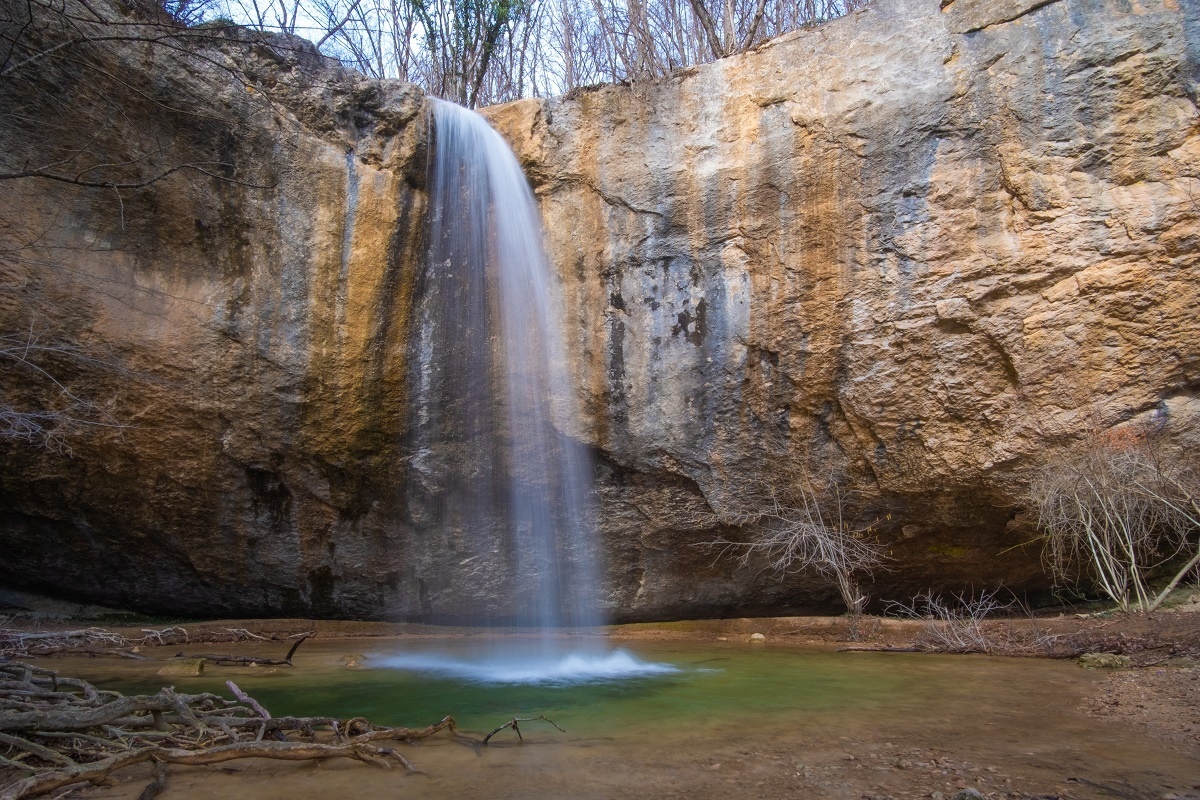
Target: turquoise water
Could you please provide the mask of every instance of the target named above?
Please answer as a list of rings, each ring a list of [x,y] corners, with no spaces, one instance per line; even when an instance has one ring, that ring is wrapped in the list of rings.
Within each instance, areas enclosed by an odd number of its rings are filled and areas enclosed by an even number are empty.
[[[572,733],[590,735],[618,728],[629,731],[661,725],[664,721],[703,728],[743,723],[783,715],[796,720],[835,712],[901,710],[935,694],[942,697],[971,687],[970,671],[962,658],[954,665],[933,656],[910,658],[864,653],[843,653],[731,643],[638,644],[614,646],[615,656],[641,666],[626,677],[599,676],[574,682],[553,677],[544,683],[494,681],[485,667],[476,674],[448,674],[438,661],[469,662],[485,651],[477,641],[406,642],[356,641],[307,643],[291,668],[209,667],[203,678],[159,677],[156,664],[81,662],[91,669],[76,672],[93,678],[98,685],[129,693],[151,693],[167,681],[183,692],[209,691],[230,696],[223,682],[230,678],[276,715],[366,717],[378,724],[424,726],[451,714],[465,730],[487,731],[513,716],[547,715]],[[365,668],[349,669],[337,663],[344,654],[365,654]],[[398,655],[408,664],[427,666],[419,669],[394,668]]]
[[[181,692],[209,691],[231,696],[223,681],[231,679],[276,715],[364,716],[376,723],[421,727],[453,714],[462,729],[478,738],[514,716],[547,716],[567,730],[563,734],[542,722],[522,723],[525,745],[503,730],[486,749],[443,733],[404,751],[423,772],[418,777],[341,761],[317,766],[252,763],[223,770],[173,770],[171,793],[182,800],[232,796],[271,800],[332,796],[392,796],[398,791],[415,800],[468,797],[514,800],[570,797],[578,800],[654,797],[721,800],[732,795],[856,800],[863,796],[926,796],[935,789],[947,795],[969,784],[1028,796],[1063,795],[1070,778],[1081,774],[1099,783],[1145,787],[1147,796],[1162,796],[1193,785],[1197,761],[1122,723],[1086,716],[1080,709],[1104,677],[1063,662],[988,657],[856,652],[852,653],[744,642],[619,643],[586,636],[576,649],[600,660],[588,669],[599,674],[614,666],[630,674],[617,680],[600,674],[570,683],[556,668],[538,684],[492,660],[504,637],[466,636],[450,639],[423,637],[306,642],[291,668],[209,667],[204,677],[159,677],[162,660],[139,662],[77,658],[45,659],[45,665],[127,693],[151,693],[170,682]],[[187,646],[187,653],[224,652],[280,657],[285,643]],[[95,795],[110,800],[134,800],[143,783],[135,781]],[[338,662],[359,653],[368,668],[349,669]],[[1070,783],[1071,797],[1102,797]],[[526,682],[504,683],[493,679],[504,673]]]

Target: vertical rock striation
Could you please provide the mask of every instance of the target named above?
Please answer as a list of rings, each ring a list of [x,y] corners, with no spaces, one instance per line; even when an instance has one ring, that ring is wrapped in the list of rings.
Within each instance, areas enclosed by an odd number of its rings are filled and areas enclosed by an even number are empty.
[[[39,49],[75,43],[1,79],[5,168],[32,167],[65,176],[128,184],[132,188],[95,187],[36,177],[0,181],[0,323],[3,333],[53,348],[30,358],[44,373],[9,358],[3,365],[7,402],[17,393],[24,407],[61,408],[90,422],[118,421],[123,429],[85,426],[64,439],[69,452],[4,439],[0,485],[0,582],[128,607],[200,614],[379,615],[405,573],[403,543],[396,541],[398,446],[404,411],[406,294],[419,251],[424,218],[423,96],[408,83],[375,83],[332,66],[302,39],[241,33],[149,29],[161,42],[139,39],[91,45],[84,36],[123,36],[137,20],[99,3],[110,24],[63,31],[58,17],[43,17],[29,28]],[[105,414],[70,404],[48,377]],[[21,4],[6,3],[9,20],[20,22]],[[77,21],[89,14],[69,3]]]

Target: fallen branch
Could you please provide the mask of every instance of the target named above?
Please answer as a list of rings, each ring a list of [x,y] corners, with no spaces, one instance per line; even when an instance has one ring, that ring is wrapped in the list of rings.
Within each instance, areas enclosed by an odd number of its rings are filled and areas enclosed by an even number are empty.
[[[298,649],[312,634],[308,634],[297,639],[283,659],[274,659],[265,657],[207,654],[190,655],[182,653],[177,654],[176,658],[204,659],[219,665],[244,665],[267,666],[293,666],[292,660],[295,653]]]
[[[134,650],[142,646],[163,646],[194,642],[262,641],[303,640],[313,636],[316,631],[310,630],[291,634],[273,633],[265,635],[242,628],[229,628],[222,630],[200,630],[193,635],[185,628],[178,625],[161,629],[143,628],[140,636],[129,636],[97,627],[59,631],[27,631],[4,627],[0,627],[0,657],[19,658],[53,655],[63,652],[97,656],[112,656],[135,659],[146,658]],[[213,659],[218,663],[251,663],[234,656],[220,656]],[[0,626],[8,625],[11,620],[0,617]],[[259,662],[264,666],[272,659]]]
[[[410,762],[393,749],[358,743],[350,743],[338,745],[288,741],[284,742],[243,742],[194,750],[156,746],[143,747],[89,764],[79,764],[64,769],[32,776],[6,787],[0,795],[0,800],[18,800],[81,782],[95,782],[122,768],[153,759],[160,762],[189,765],[206,765],[244,758],[264,758],[298,761],[321,760],[338,757],[346,757],[379,766],[390,767],[389,759],[415,771]]]
[[[66,652],[73,654],[97,656],[113,656],[144,661],[147,657],[133,651],[135,647],[148,644],[162,645],[172,643],[180,638],[184,641],[188,640],[187,631],[181,627],[171,627],[160,630],[142,629],[144,636],[131,638],[115,632],[96,627],[62,631],[22,631],[11,629],[0,629],[0,656],[15,657],[46,656]]]
[[[506,728],[511,728],[518,736],[519,741],[523,743],[523,739],[519,727],[519,722],[538,721],[544,721],[552,725],[560,731],[565,733],[566,731],[544,715],[539,715],[538,717],[528,718],[513,718],[503,724],[492,731],[484,738],[482,743],[484,746],[488,745],[490,739],[497,733]]]
[[[234,636],[236,641],[244,639],[251,639],[263,641],[268,641],[267,637],[254,633],[244,628],[227,628],[226,630]]]
[[[143,641],[148,642],[152,640],[154,644],[163,645],[170,643],[166,639],[174,639],[181,633],[185,642],[190,638],[187,631],[184,627],[175,626],[166,628],[160,630],[152,629],[140,629],[145,636]]]
[[[837,652],[896,652],[909,653],[924,652],[921,648],[915,647],[868,646],[845,646],[837,648]]]
[[[412,742],[427,738],[443,730],[456,731],[456,723],[453,717],[447,716],[437,723],[420,729],[401,727],[390,727],[373,725],[363,718],[354,718],[346,721],[343,735],[348,736],[351,742],[362,743],[378,740],[386,740]]]
[[[270,713],[255,700],[244,692],[231,680],[227,680],[226,685],[237,699],[248,706],[264,719],[271,719]]]
[[[287,760],[318,760],[340,757],[380,766],[399,764],[409,771],[417,771],[409,761],[393,749],[372,744],[376,740],[415,741],[457,726],[451,716],[422,729],[377,726],[360,717],[344,721],[327,717],[275,717],[231,681],[228,685],[237,701],[206,693],[186,696],[166,687],[154,695],[130,696],[98,689],[82,679],[59,677],[56,672],[18,662],[0,663],[0,769],[29,773],[0,789],[0,800],[19,800],[83,782],[95,782],[118,770],[139,763],[206,765],[241,758],[267,758]],[[165,773],[156,765],[156,779],[143,790],[142,797],[151,799],[165,788]]]

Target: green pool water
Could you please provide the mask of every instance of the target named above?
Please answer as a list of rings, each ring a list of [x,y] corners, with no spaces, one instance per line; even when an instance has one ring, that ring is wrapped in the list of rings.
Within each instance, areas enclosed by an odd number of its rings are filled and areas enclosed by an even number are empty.
[[[290,668],[209,667],[203,677],[159,677],[163,653],[146,662],[77,658],[46,659],[41,664],[128,693],[151,693],[170,683],[182,692],[210,691],[230,697],[224,681],[232,680],[276,715],[364,716],[377,723],[421,727],[452,714],[472,739],[441,734],[404,749],[422,771],[417,777],[343,761],[290,765],[260,760],[216,769],[173,769],[170,790],[178,800],[233,796],[264,800],[335,796],[402,796],[418,800],[447,798],[610,800],[649,797],[724,800],[731,795],[847,800],[869,797],[928,797],[934,789],[948,796],[964,786],[980,786],[994,796],[1107,797],[1091,785],[1138,786],[1145,796],[1177,794],[1194,784],[1197,756],[1168,748],[1138,728],[1089,716],[1084,707],[1105,677],[1063,662],[969,656],[852,652],[736,641],[616,642],[593,637],[580,640],[580,648],[624,649],[641,662],[672,666],[670,674],[566,684],[508,684],[378,666],[398,655],[423,653],[470,662],[496,644],[474,636],[440,639],[424,636],[392,639],[327,640],[304,643]],[[514,716],[547,716],[567,730],[562,734],[544,723],[523,723],[524,743],[505,730],[486,749],[477,745],[480,736]],[[281,657],[286,643],[185,646],[187,653],[222,652]],[[90,800],[132,800],[140,794],[142,780],[91,791]],[[349,655],[364,654],[367,668],[349,669],[338,662]],[[1071,783],[1079,775],[1093,784]]]
[[[739,726],[783,718],[792,724],[815,723],[828,716],[900,715],[956,701],[997,705],[1035,686],[1045,687],[1047,676],[1077,677],[1048,662],[840,652],[735,643],[611,644],[643,662],[675,668],[668,674],[569,683],[513,684],[463,679],[427,672],[377,666],[396,653],[431,652],[462,658],[477,657],[480,643],[460,640],[415,643],[368,641],[314,642],[297,654],[294,668],[209,667],[204,677],[158,677],[159,662],[82,662],[84,673],[102,686],[128,693],[151,693],[167,681],[183,692],[208,691],[230,696],[223,682],[230,678],[276,715],[364,716],[380,724],[419,726],[452,714],[463,729],[485,731],[514,716],[548,716],[573,734],[591,735],[616,729],[632,731],[669,724],[699,729]],[[365,668],[350,669],[338,664],[344,654],[366,654]]]
[[[626,648],[644,661],[673,665],[678,671],[669,674],[589,681],[575,684],[509,684],[455,679],[426,673],[384,668],[328,670],[311,677],[249,683],[264,705],[291,713],[361,715],[386,724],[416,724],[452,714],[463,728],[486,730],[509,717],[546,715],[571,732],[587,734],[618,728],[628,730],[669,720],[694,725],[726,724],[747,717],[796,712],[831,712],[851,706],[885,705],[904,679],[864,664],[853,668],[829,654],[759,650],[655,647]]]

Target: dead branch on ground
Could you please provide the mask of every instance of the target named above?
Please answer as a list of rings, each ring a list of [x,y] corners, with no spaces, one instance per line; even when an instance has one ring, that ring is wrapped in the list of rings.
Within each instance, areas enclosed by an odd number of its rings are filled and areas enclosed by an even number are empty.
[[[175,658],[203,659],[219,665],[266,666],[293,666],[292,660],[295,653],[298,649],[312,634],[307,634],[296,640],[283,659],[274,659],[266,657],[250,656],[240,656],[228,654],[189,654],[179,653]]]
[[[490,739],[497,733],[506,728],[511,728],[518,736],[519,741],[524,742],[519,727],[519,723],[531,721],[544,721],[552,725],[560,731],[565,733],[566,731],[544,715],[540,715],[536,717],[526,718],[513,718],[503,724],[492,731],[483,739],[482,743],[484,746],[488,745]]]
[[[0,770],[23,775],[0,789],[0,800],[19,800],[83,782],[96,782],[115,771],[139,763],[202,765],[255,757],[289,760],[319,760],[341,756],[384,767],[396,763],[413,772],[415,767],[394,749],[373,745],[373,740],[416,741],[457,726],[451,716],[421,729],[377,726],[360,717],[344,721],[328,717],[276,717],[235,686],[230,687],[241,702],[206,693],[187,695],[166,687],[154,695],[130,696],[98,689],[83,679],[60,677],[57,672],[19,662],[0,663]],[[146,788],[161,792],[166,775]]]
[[[137,658],[136,654],[130,653],[130,648],[139,645],[143,640],[131,640],[119,634],[96,627],[64,631],[45,631],[33,632],[10,629],[0,629],[0,657],[26,657],[50,655],[66,651],[90,655],[112,655]]]
[[[183,626],[171,626],[160,629],[144,628],[140,630],[142,636],[128,636],[97,627],[60,631],[29,631],[0,626],[0,657],[25,658],[60,654],[60,653],[140,659],[145,658],[133,649],[145,646],[162,646],[205,641],[223,641],[236,642],[250,640],[275,641],[304,640],[313,636],[316,631],[311,630],[284,636],[277,634],[265,635],[253,633],[245,628],[203,631],[192,634]],[[286,665],[286,658],[282,661],[222,655],[224,656],[194,656],[208,659],[218,664],[233,664]],[[10,619],[3,623],[11,625]]]

